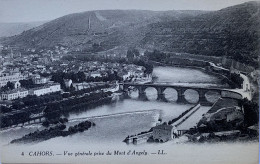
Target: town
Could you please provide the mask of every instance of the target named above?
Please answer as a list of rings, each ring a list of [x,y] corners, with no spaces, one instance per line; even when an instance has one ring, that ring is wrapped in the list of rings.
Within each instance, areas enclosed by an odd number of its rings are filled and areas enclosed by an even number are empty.
[[[1,96],[1,100],[13,100],[19,98],[23,98],[29,95],[34,95],[39,96],[61,91],[61,89],[66,90],[70,89],[77,90],[88,88],[98,82],[111,82],[115,80],[124,81],[132,81],[141,80],[145,75],[145,68],[139,65],[110,62],[88,61],[89,62],[81,61],[76,59],[70,60],[63,59],[61,53],[67,53],[66,49],[60,48],[58,50],[43,52],[39,54],[30,49],[25,51],[31,55],[23,55],[19,52],[14,52],[12,48],[2,47],[2,54],[0,59],[1,65],[1,74],[0,78]]]
[[[93,55],[85,56],[81,54],[76,55],[67,48],[60,46],[56,46],[54,50],[39,50],[31,49],[23,50],[8,46],[2,46],[1,49],[1,104],[2,119],[1,128],[5,128],[40,123],[45,127],[54,126],[54,129],[46,130],[29,134],[20,139],[14,140],[11,143],[30,141],[32,137],[40,140],[44,140],[61,135],[64,136],[71,135],[77,132],[87,130],[89,126],[87,128],[69,127],[68,131],[63,130],[67,127],[63,124],[69,120],[61,117],[62,113],[66,113],[81,109],[86,109],[105,104],[109,104],[114,96],[110,95],[121,90],[124,92],[124,97],[128,97],[127,93],[135,86],[130,84],[136,84],[142,86],[149,85],[158,89],[158,100],[167,101],[163,96],[163,90],[156,87],[153,83],[155,76],[152,75],[154,65],[179,65],[195,67],[200,67],[212,74],[222,77],[223,75],[222,83],[229,87],[229,91],[219,90],[221,98],[214,102],[209,103],[205,97],[205,93],[198,91],[203,88],[193,88],[203,95],[199,95],[199,102],[192,108],[185,111],[178,117],[171,120],[167,123],[159,119],[159,123],[148,131],[129,136],[124,141],[127,143],[160,142],[165,142],[181,136],[190,134],[188,138],[194,142],[194,137],[201,138],[205,140],[205,136],[217,136],[211,133],[222,129],[224,132],[215,132],[220,136],[225,136],[229,135],[233,137],[239,133],[246,131],[244,126],[249,122],[250,128],[256,129],[257,118],[252,120],[256,115],[255,111],[245,112],[246,108],[251,108],[254,104],[245,105],[240,106],[241,102],[233,99],[243,99],[244,103],[248,103],[248,100],[255,101],[257,94],[257,85],[259,78],[256,71],[249,67],[243,67],[243,65],[225,58],[220,58],[221,64],[217,63],[215,58],[210,62],[196,58],[188,55],[188,60],[176,54],[167,54],[157,51],[140,53],[137,49],[132,49],[127,51],[124,56],[120,55]],[[212,106],[208,112],[200,120],[197,116],[197,126],[190,129],[184,129],[176,128],[193,116],[200,110],[201,105]],[[185,97],[179,96],[184,94],[183,86],[182,93],[178,95],[178,103],[188,103]],[[141,89],[137,87],[139,94],[139,98],[147,99],[143,92],[145,88]],[[215,121],[225,119],[227,120],[219,124]],[[211,119],[215,122],[209,124],[207,119]],[[229,65],[229,70],[223,67]],[[216,126],[214,131],[212,125]],[[250,73],[240,73],[246,71]],[[251,122],[246,119],[251,118]],[[180,89],[174,88],[179,92]],[[51,132],[52,135],[46,135]],[[231,104],[230,97],[233,102]]]

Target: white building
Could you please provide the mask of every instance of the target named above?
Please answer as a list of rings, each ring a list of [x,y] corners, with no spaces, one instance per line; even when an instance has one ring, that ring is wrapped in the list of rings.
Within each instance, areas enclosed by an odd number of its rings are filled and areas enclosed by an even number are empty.
[[[86,82],[82,83],[76,83],[72,84],[76,91],[88,88],[89,88],[92,86],[88,83],[84,83]]]
[[[50,91],[51,93],[55,92],[59,92],[61,89],[61,87],[59,83],[54,83],[49,85]]]
[[[14,89],[9,91],[3,92],[1,95],[1,99],[4,100],[13,100],[19,98],[23,98],[27,96],[29,92],[27,92],[29,91],[23,88],[17,88],[19,89]]]
[[[5,86],[9,80],[10,82],[13,81],[19,81],[25,79],[25,77],[19,72],[2,72],[0,75],[0,87]]]
[[[92,73],[91,71],[90,76],[95,78],[96,77],[102,77],[101,73],[97,71],[93,72]]]
[[[72,80],[70,79],[64,79],[64,81],[66,88],[69,88],[71,86],[72,82]]]
[[[36,77],[32,79],[34,84],[45,84],[50,80],[48,78],[42,77]]]
[[[29,94],[32,95],[40,96],[43,95],[52,93],[57,92],[61,90],[60,84],[58,83],[52,83],[54,84],[49,84],[45,86],[41,87],[34,88],[29,90]]]

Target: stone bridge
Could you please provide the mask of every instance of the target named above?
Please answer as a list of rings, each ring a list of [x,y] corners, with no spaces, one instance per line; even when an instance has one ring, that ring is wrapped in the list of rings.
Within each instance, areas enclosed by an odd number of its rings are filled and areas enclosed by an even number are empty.
[[[130,87],[133,87],[137,89],[139,94],[138,98],[143,100],[147,100],[147,96],[146,95],[145,90],[150,87],[155,88],[157,91],[157,100],[168,101],[165,97],[164,90],[165,92],[166,88],[171,88],[177,91],[177,103],[191,103],[187,101],[184,94],[186,90],[193,90],[197,92],[199,96],[199,100],[195,103],[199,103],[202,105],[211,105],[214,103],[209,101],[206,97],[206,93],[210,91],[216,93],[217,93],[222,97],[226,97],[238,99],[242,99],[242,95],[233,91],[229,91],[228,89],[214,88],[207,88],[188,86],[173,85],[163,84],[145,84],[125,83],[120,83],[119,86],[120,86],[120,90],[126,93],[131,90]]]

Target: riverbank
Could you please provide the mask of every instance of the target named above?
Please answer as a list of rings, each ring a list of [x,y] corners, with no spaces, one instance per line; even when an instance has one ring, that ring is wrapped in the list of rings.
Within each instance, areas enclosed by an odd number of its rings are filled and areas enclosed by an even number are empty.
[[[59,137],[61,136],[64,137],[75,134],[79,132],[83,132],[89,129],[90,127],[95,126],[95,123],[88,121],[84,121],[74,126],[70,126],[67,131],[66,129],[66,125],[62,124],[52,127],[45,129],[41,131],[38,130],[32,133],[30,133],[26,135],[21,138],[15,139],[10,142],[12,144],[22,143],[23,144],[35,142],[39,142],[48,140],[52,138]]]
[[[145,101],[141,101],[133,100],[127,99],[129,100],[120,100],[115,103],[110,103],[95,107],[86,107],[89,109],[82,108],[73,112],[70,112],[64,116],[72,121],[68,124],[74,125],[80,120],[88,119],[93,116],[95,117],[91,120],[96,120],[100,123],[95,128],[91,129],[87,132],[76,134],[75,137],[65,137],[66,139],[61,141],[73,141],[82,142],[88,144],[94,142],[98,144],[102,142],[103,143],[112,142],[117,145],[129,134],[129,131],[138,134],[140,131],[149,129],[155,125],[158,120],[158,116],[163,117],[163,120],[167,121],[171,120],[181,114],[186,109],[190,108],[193,105],[189,104],[177,104],[173,102]],[[215,83],[216,85],[221,84],[217,77],[209,75],[204,72],[198,70],[188,69],[181,69],[170,68],[166,67],[167,70],[163,70],[159,73],[158,78],[159,82],[162,78],[171,76],[171,81],[178,83],[184,81],[188,83],[192,83],[193,82],[202,84],[205,83]],[[125,112],[142,111],[143,109],[150,112],[142,112],[130,114],[122,114]],[[52,143],[52,139],[51,139],[47,141],[46,140],[46,144]],[[149,111],[152,109],[160,109],[160,111]],[[153,94],[148,94],[148,96],[153,96]],[[109,115],[111,114],[115,114],[111,117]],[[117,112],[121,115],[116,115]],[[189,95],[193,98],[193,95]],[[22,133],[19,130],[18,133]],[[16,132],[13,132],[14,136]],[[158,69],[156,67],[154,70]]]

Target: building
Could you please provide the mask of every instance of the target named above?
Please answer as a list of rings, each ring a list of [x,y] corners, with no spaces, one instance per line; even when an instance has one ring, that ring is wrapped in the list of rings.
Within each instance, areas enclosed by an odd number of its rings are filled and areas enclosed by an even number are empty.
[[[14,81],[19,81],[25,79],[25,77],[19,72],[7,72],[5,71],[1,73],[0,76],[0,87],[5,86],[9,80],[11,82]]]
[[[72,83],[72,80],[70,79],[64,79],[64,81],[66,88],[67,88],[71,87]]]
[[[36,77],[32,79],[34,84],[44,84],[48,83],[49,79],[50,78],[40,77]]]
[[[160,125],[158,125],[153,128],[153,135],[152,135],[155,142],[166,142],[174,138],[173,131],[173,127],[172,125],[162,124]]]
[[[16,89],[21,87],[21,83],[18,81],[12,81],[13,85],[14,83],[14,88]]]
[[[88,83],[84,83],[86,82],[82,83],[76,83],[72,84],[76,91],[88,88],[89,88],[92,86]]]
[[[34,88],[29,90],[29,94],[32,95],[40,96],[43,95],[52,93],[57,92],[61,90],[60,84],[58,83],[52,83],[54,84],[49,84],[42,87],[40,87]]]
[[[59,92],[61,89],[61,87],[59,83],[52,83],[54,84],[49,84],[50,91],[51,93],[55,92]]]
[[[18,98],[22,98],[26,97],[29,93],[28,90],[27,90],[23,88],[18,88],[16,89],[15,89],[8,91],[2,93],[1,95],[1,99],[4,100],[13,100]]]
[[[95,78],[96,77],[102,77],[101,73],[97,71],[93,71],[95,72],[91,72],[90,75],[90,76]]]
[[[40,96],[43,95],[50,93],[50,88],[48,87],[42,86],[44,87],[40,87],[34,88],[29,90],[29,94],[32,95]]]

